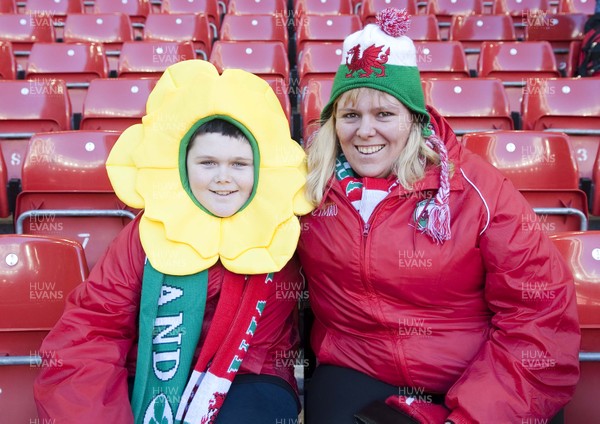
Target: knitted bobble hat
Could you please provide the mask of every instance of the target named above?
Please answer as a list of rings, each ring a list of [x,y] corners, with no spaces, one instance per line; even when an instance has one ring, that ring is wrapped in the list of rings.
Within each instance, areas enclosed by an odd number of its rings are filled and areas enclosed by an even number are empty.
[[[404,35],[410,26],[410,19],[405,9],[387,8],[377,14],[376,23],[366,25],[363,29],[348,36],[343,43],[342,62],[336,73],[333,84],[330,99],[320,115],[324,122],[331,116],[333,104],[342,93],[355,88],[368,87],[385,92],[396,98],[410,110],[420,119],[423,126],[423,136],[428,137],[431,133],[429,126],[429,115],[426,110],[419,71],[416,64],[417,60],[416,49],[411,39]]]
[[[410,19],[405,9],[387,8],[377,14],[375,24],[367,24],[365,28],[350,35],[344,41],[342,62],[336,73],[329,101],[321,113],[321,118],[324,123],[331,116],[334,103],[341,94],[354,88],[367,87],[386,92],[397,99],[412,112],[422,125],[422,134],[430,148],[438,152],[440,159],[440,185],[435,198],[419,202],[415,210],[415,226],[417,230],[427,235],[438,244],[451,239],[449,197],[450,190],[448,153],[443,141],[434,133],[429,114],[426,109],[419,71],[417,67],[417,56],[415,47],[411,39],[404,35],[410,26]]]

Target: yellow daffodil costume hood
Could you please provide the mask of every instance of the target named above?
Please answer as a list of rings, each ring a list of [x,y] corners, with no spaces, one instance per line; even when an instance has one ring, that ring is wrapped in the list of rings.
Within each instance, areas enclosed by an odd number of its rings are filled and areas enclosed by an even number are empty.
[[[293,255],[301,231],[297,216],[310,212],[312,207],[305,197],[306,165],[304,150],[290,137],[288,121],[275,94],[267,83],[253,74],[240,70],[225,70],[221,76],[211,63],[200,60],[190,60],[175,64],[166,70],[149,96],[146,113],[141,122],[124,130],[107,159],[108,174],[116,194],[128,206],[144,210],[139,225],[141,243],[150,262],[160,272],[172,275],[188,275],[205,270],[220,260],[227,269],[238,274],[259,274],[279,271]],[[255,173],[254,188],[249,200],[236,214],[225,218],[214,216],[198,203],[190,190],[186,170],[186,150],[192,134],[203,123],[216,118],[223,119],[237,126],[248,138],[253,148]]]

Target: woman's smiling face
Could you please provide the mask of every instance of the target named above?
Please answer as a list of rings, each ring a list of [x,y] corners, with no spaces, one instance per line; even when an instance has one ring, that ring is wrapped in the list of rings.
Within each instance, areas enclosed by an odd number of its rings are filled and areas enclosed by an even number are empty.
[[[371,89],[360,89],[354,102],[350,94],[352,90],[341,95],[335,114],[335,128],[343,153],[354,171],[361,176],[367,177],[386,178],[390,173],[393,165],[397,160],[405,146],[409,135],[412,123],[412,114],[401,102],[389,94]]]

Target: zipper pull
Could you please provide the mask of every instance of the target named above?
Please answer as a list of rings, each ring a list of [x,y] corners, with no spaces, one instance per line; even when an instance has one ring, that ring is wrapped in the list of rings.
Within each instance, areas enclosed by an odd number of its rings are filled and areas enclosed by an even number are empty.
[[[363,235],[365,238],[368,234],[370,228],[370,224],[369,223],[365,223],[363,229]]]

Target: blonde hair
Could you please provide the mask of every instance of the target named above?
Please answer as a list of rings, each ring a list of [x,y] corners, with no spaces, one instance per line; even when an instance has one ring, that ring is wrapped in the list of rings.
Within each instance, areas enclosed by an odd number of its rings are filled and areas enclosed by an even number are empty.
[[[375,95],[381,98],[391,95],[381,91],[365,87],[347,91],[338,97],[332,108],[332,115],[322,124],[320,129],[312,136],[307,144],[307,161],[308,167],[307,186],[307,198],[316,206],[321,203],[329,182],[335,171],[335,163],[337,156],[342,152],[335,130],[335,116],[339,102],[349,102],[355,105],[360,94],[366,90],[370,95]],[[423,178],[427,164],[439,165],[440,161],[439,155],[426,144],[426,139],[422,136],[423,124],[414,116],[406,144],[399,156],[392,166],[391,171],[398,179],[401,185],[410,190],[415,182]]]

